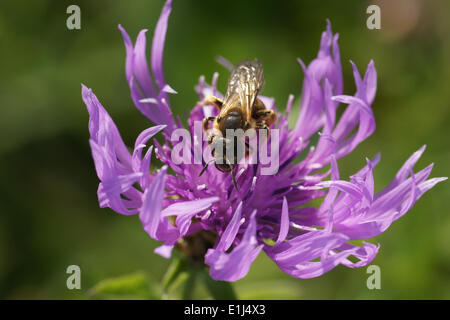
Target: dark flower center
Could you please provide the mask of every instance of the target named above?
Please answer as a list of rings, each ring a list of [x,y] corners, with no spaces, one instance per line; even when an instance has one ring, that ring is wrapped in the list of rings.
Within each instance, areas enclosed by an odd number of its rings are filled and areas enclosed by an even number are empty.
[[[186,255],[190,263],[195,266],[201,267],[205,266],[204,262],[204,258],[206,253],[208,249],[213,248],[217,238],[217,234],[215,231],[207,230],[203,230],[194,234],[187,236],[179,240],[176,244],[176,248]]]

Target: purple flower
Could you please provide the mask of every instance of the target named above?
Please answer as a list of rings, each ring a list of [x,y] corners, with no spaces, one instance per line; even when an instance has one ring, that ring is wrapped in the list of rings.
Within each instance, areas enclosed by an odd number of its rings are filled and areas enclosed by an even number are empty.
[[[113,121],[91,90],[82,85],[82,96],[89,112],[90,143],[99,181],[98,196],[100,205],[126,215],[138,214],[145,230],[152,238],[164,243],[154,251],[169,258],[175,245],[193,260],[203,262],[210,267],[210,276],[216,280],[235,281],[245,276],[261,249],[285,272],[297,278],[310,278],[319,276],[340,264],[353,268],[367,265],[373,260],[380,246],[363,241],[361,246],[350,244],[350,240],[371,238],[383,232],[396,220],[404,215],[423,194],[445,178],[428,178],[432,169],[431,165],[415,173],[413,167],[425,150],[425,146],[413,153],[384,190],[374,194],[373,170],[381,158],[366,159],[366,165],[347,180],[340,178],[337,160],[349,153],[375,131],[375,120],[371,106],[375,98],[377,78],[374,62],[370,62],[362,78],[355,64],[351,63],[356,86],[355,95],[343,95],[343,83],[337,34],[333,35],[329,21],[322,35],[318,56],[307,66],[299,59],[305,78],[302,93],[300,114],[294,129],[288,127],[288,119],[294,97],[289,96],[285,115],[278,113],[273,98],[261,97],[266,106],[279,114],[275,128],[279,130],[279,171],[274,175],[263,175],[259,165],[238,166],[236,176],[239,192],[234,188],[231,177],[211,167],[199,176],[204,164],[177,164],[170,136],[175,129],[183,127],[180,121],[173,118],[168,95],[176,93],[166,82],[162,70],[163,49],[172,0],[167,0],[154,33],[151,55],[151,74],[146,61],[146,29],[140,32],[134,45],[123,28],[119,25],[126,47],[126,76],[134,103],[138,110],[156,125],[145,130],[138,136],[132,154],[125,145]],[[188,130],[194,133],[194,122],[218,113],[213,107],[196,105],[188,118]],[[210,94],[221,96],[216,87],[217,79],[217,73],[209,86],[202,76],[196,89],[200,100]],[[154,172],[149,172],[152,153],[165,164],[162,168]],[[165,139],[162,145],[156,140],[149,146],[149,140],[160,132]],[[310,146],[311,139],[317,132],[319,136],[316,146]],[[323,199],[319,207],[307,204],[316,199]],[[336,114],[338,106],[345,109],[339,118]],[[199,144],[207,144],[196,140],[191,147],[192,151]]]

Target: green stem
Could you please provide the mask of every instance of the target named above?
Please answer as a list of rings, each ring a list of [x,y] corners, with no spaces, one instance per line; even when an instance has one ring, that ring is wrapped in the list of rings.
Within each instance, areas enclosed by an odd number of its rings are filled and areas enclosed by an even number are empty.
[[[172,258],[171,262],[166,272],[163,277],[162,282],[163,294],[163,298],[167,296],[167,292],[170,286],[179,278],[182,273],[186,271],[186,265],[183,259],[178,255],[174,255]]]
[[[195,285],[199,279],[204,285],[213,299],[220,300],[237,300],[237,296],[231,283],[222,281],[216,281],[211,278],[206,268],[202,268],[191,266],[184,256],[175,254],[172,259],[172,261],[168,268],[166,273],[163,277],[162,281],[163,295],[163,299],[167,299],[167,295],[170,288],[175,289],[182,283],[182,298],[187,300],[194,299]]]
[[[212,279],[206,270],[202,270],[201,275],[202,279],[206,287],[214,300],[236,300],[238,299],[231,283],[222,281],[216,281]]]
[[[185,283],[184,284],[182,296],[183,301],[184,300],[192,300],[194,295],[195,289],[196,281],[198,277],[198,270],[194,269],[195,268],[190,268],[188,273],[189,275]]]

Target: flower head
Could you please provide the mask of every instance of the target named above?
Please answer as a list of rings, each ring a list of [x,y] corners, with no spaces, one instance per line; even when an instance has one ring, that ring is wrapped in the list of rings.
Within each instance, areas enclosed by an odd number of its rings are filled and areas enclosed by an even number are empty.
[[[252,263],[262,250],[285,272],[297,278],[309,278],[319,276],[340,264],[353,268],[366,265],[373,260],[380,246],[363,241],[361,246],[350,244],[350,240],[371,238],[383,232],[396,220],[404,215],[423,194],[445,178],[429,178],[433,165],[416,172],[412,169],[426,147],[421,148],[406,161],[388,187],[378,193],[374,192],[373,170],[381,158],[366,159],[366,165],[347,180],[340,178],[337,160],[354,150],[356,146],[375,131],[375,121],[372,106],[376,93],[377,77],[373,60],[369,64],[363,77],[351,62],[356,86],[355,95],[343,95],[343,80],[337,34],[333,35],[330,23],[322,34],[318,56],[307,66],[299,59],[305,78],[302,91],[301,108],[295,127],[289,128],[287,120],[295,97],[288,97],[285,116],[277,111],[274,100],[268,97],[260,97],[266,106],[278,113],[278,120],[273,129],[278,129],[278,171],[270,176],[262,173],[263,166],[255,164],[237,166],[236,175],[239,190],[235,189],[230,175],[211,168],[199,176],[205,162],[185,164],[176,154],[171,136],[175,130],[183,127],[179,120],[174,121],[169,102],[169,94],[177,93],[166,83],[162,69],[163,48],[172,2],[167,0],[155,30],[152,45],[150,71],[146,59],[146,29],[140,32],[134,45],[125,30],[119,25],[126,47],[126,75],[135,107],[155,125],[145,130],[137,137],[133,152],[129,152],[111,118],[90,89],[82,85],[82,96],[89,112],[90,143],[99,181],[98,196],[100,205],[125,215],[138,214],[144,228],[151,238],[164,242],[155,252],[169,258],[175,245],[193,259],[209,266],[211,277],[217,280],[235,281],[246,275]],[[196,122],[218,113],[213,107],[196,104],[193,108],[188,121],[188,131],[194,134]],[[216,73],[211,84],[207,84],[202,76],[196,89],[200,100],[211,94],[221,97],[216,87],[217,79]],[[165,165],[160,169],[150,173],[150,164],[153,153]],[[207,143],[196,138],[189,147],[193,154],[196,147],[205,147]],[[156,139],[152,145],[148,142],[159,132],[165,139],[162,145]],[[323,199],[319,208],[308,204],[314,199]],[[319,137],[315,146],[310,145],[312,137],[318,133]],[[338,107],[345,109],[337,118]]]

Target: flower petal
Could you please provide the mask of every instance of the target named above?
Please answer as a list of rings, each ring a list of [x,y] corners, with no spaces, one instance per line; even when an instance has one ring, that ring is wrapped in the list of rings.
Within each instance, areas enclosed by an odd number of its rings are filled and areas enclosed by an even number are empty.
[[[130,38],[122,26],[118,25],[124,40],[126,51],[126,71],[127,81],[129,85],[132,99],[137,109],[155,124],[166,125],[164,129],[167,133],[171,133],[175,125],[170,107],[168,103],[167,92],[175,91],[162,82],[161,86],[158,81],[165,81],[162,77],[162,57],[153,57],[153,55],[162,55],[162,53],[165,35],[165,31],[157,28],[155,32],[152,50],[152,70],[158,72],[158,75],[154,74],[155,79],[159,90],[159,95],[153,84],[153,80],[148,69],[146,57],[146,38],[145,34],[147,30],[143,30],[139,33],[134,49]],[[164,17],[159,19],[166,19],[165,23],[167,28],[167,6],[170,14],[171,1],[168,1],[163,12]],[[159,67],[154,64],[161,63]]]
[[[89,131],[92,140],[100,146],[106,148],[108,153],[109,153],[116,163],[117,167],[116,168],[122,173],[130,173],[131,165],[131,156],[121,137],[117,128],[109,115],[93,93],[91,89],[82,84],[82,98],[87,107],[89,114]]]
[[[143,203],[139,217],[143,225],[144,229],[153,239],[160,240],[157,234],[158,229],[160,225],[161,212],[164,192],[165,180],[166,180],[167,166],[164,166],[154,178],[148,189],[145,190],[143,197]]]
[[[258,243],[256,236],[256,211],[254,211],[250,218],[250,222],[246,230],[240,243],[229,253],[214,249],[209,249],[205,256],[205,263],[210,266],[210,274],[213,279],[223,281],[235,281],[240,279],[247,274],[253,261],[255,260],[262,248]]]
[[[224,232],[221,236],[219,241],[215,249],[219,251],[225,251],[229,249],[235,239],[239,229],[242,224],[246,219],[241,219],[242,207],[242,202],[240,202],[232,218],[228,224]]]
[[[136,140],[135,145],[134,151],[132,157],[132,161],[134,170],[136,171],[140,171],[141,169],[141,159],[142,151],[146,146],[147,141],[153,137],[156,134],[166,127],[165,125],[161,125],[157,126],[154,126],[149,128],[145,130],[140,134]]]
[[[332,233],[321,230],[317,230],[299,236],[278,245],[272,247],[266,246],[265,250],[269,257],[273,259],[282,270],[291,275],[298,278],[310,278],[318,276],[330,270],[340,263],[353,252],[357,250],[357,248],[348,251],[335,254],[328,254],[330,251],[343,245],[349,238],[343,234],[337,233]],[[310,261],[322,257],[320,261]]]
[[[174,245],[170,245],[164,244],[154,249],[154,252],[164,258],[169,259],[171,256]]]
[[[177,216],[176,223],[178,229],[181,236],[185,235],[190,227],[192,218],[197,214],[209,208],[213,203],[218,201],[220,199],[217,197],[211,197],[207,198],[189,201],[184,201],[175,203],[165,208],[161,214],[161,217]]]
[[[172,0],[167,0],[163,8],[155,30],[153,39],[152,48],[152,54],[151,65],[153,74],[157,85],[160,90],[164,89],[165,83],[162,68],[163,53],[166,34],[168,24],[168,20],[171,12],[172,6]]]
[[[288,204],[286,198],[287,197],[283,197],[283,201],[281,214],[280,225],[280,231],[278,237],[276,241],[276,244],[282,243],[286,238],[287,235],[289,231],[289,213]]]
[[[209,208],[213,203],[218,201],[220,199],[217,197],[210,197],[196,200],[177,202],[168,206],[162,211],[161,215],[162,217],[173,216],[181,216],[195,214],[205,210]]]

